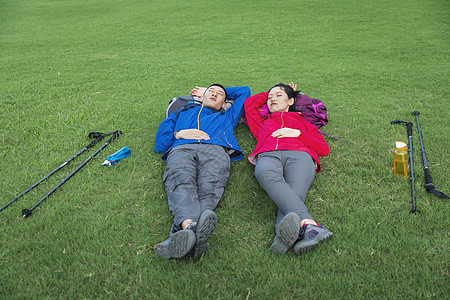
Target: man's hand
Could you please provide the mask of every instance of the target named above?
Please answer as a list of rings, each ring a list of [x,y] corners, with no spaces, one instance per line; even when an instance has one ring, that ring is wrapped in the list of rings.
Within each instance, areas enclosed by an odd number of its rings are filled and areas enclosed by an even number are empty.
[[[293,137],[297,137],[301,135],[301,131],[298,129],[286,128],[282,128],[277,130],[272,133],[272,137],[278,138]]]
[[[178,139],[187,139],[204,140],[208,140],[210,139],[208,134],[203,131],[196,129],[188,129],[179,131],[175,134],[175,138]]]
[[[204,87],[199,87],[197,86],[190,91],[190,95],[191,95],[195,96],[200,97],[200,101],[204,100],[203,99],[203,95],[206,90],[206,88]]]

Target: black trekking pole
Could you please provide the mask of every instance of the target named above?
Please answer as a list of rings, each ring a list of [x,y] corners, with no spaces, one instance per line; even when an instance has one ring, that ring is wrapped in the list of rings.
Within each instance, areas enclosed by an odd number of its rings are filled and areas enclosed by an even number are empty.
[[[412,210],[409,212],[414,214],[421,211],[417,210],[416,209],[415,202],[414,181],[413,160],[413,158],[412,153],[413,155],[412,146],[412,128],[413,124],[412,122],[408,122],[401,120],[393,120],[395,121],[391,121],[391,124],[405,123],[407,126],[407,130],[409,143],[408,148],[409,155],[410,169],[411,178],[412,194]]]
[[[88,137],[91,138],[95,138],[95,140],[81,150],[63,163],[55,169],[43,177],[24,191],[13,199],[1,208],[0,207],[0,212],[6,208],[11,204],[24,195],[34,188],[46,179],[52,175],[65,166],[71,161],[78,156],[93,146],[104,138],[104,136],[111,134],[112,133],[106,134],[105,134],[97,132],[91,132]]]
[[[112,137],[102,146],[96,151],[87,159],[81,164],[65,178],[48,193],[30,209],[23,209],[22,212],[22,216],[25,218],[29,217],[34,209],[47,198],[57,189],[62,185],[68,180],[78,171],[84,166],[103,149],[122,133],[123,132],[119,130],[112,133]]]
[[[418,117],[420,113],[419,111],[413,111],[411,115],[415,115],[416,119],[417,128],[418,128],[419,135],[421,146],[422,156],[424,165],[425,179],[425,187],[427,191],[443,199],[450,199],[450,197],[443,193],[439,191],[435,190],[435,186],[432,182],[432,177],[431,179],[430,171],[427,165],[426,157],[424,148],[423,143],[422,136],[419,124]]]

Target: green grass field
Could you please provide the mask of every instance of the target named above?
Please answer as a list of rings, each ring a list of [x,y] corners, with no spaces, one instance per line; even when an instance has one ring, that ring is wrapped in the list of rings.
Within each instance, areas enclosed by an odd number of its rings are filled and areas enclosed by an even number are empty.
[[[1,207],[88,144],[88,132],[121,130],[125,133],[102,151],[26,218],[21,218],[22,209],[31,207],[95,151],[88,151],[0,213],[0,299],[142,299],[420,299],[425,298],[448,299],[450,293],[449,202],[426,192],[419,136],[412,111],[417,109],[429,168],[437,189],[449,194],[449,102],[450,2],[445,0],[362,1],[293,1],[192,1],[94,0],[62,1],[0,0],[0,203]],[[335,233],[332,238],[306,254],[274,255],[268,250],[273,238],[276,207],[254,179],[253,168],[246,159],[233,163],[227,190],[216,211],[220,223],[210,241],[212,250],[199,259],[162,260],[153,253],[153,246],[167,237],[172,221],[162,180],[165,164],[153,150],[155,134],[170,98],[187,94],[193,86],[219,82],[226,86],[249,85],[253,94],[268,90],[273,84],[294,81],[305,94],[323,100],[328,109],[329,124],[322,129],[340,139],[326,139],[332,152],[321,160],[323,166],[307,196],[307,206],[314,217]],[[389,125],[396,118],[414,122],[413,141],[416,204],[421,214],[409,214],[412,204],[411,183],[393,175],[393,152],[395,140],[407,141],[406,125]],[[101,167],[104,158],[124,146],[130,147],[132,155],[115,167]],[[256,144],[247,127],[239,125],[235,131],[242,150],[249,155]]]

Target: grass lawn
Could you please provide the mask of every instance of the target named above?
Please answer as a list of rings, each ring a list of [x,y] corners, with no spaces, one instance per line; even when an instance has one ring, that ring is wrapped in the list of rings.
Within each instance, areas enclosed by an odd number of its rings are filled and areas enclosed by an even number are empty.
[[[450,103],[449,87],[450,1],[441,0],[367,1],[292,0],[282,1],[194,1],[92,0],[64,1],[0,0],[0,207],[90,143],[88,132],[122,130],[124,134],[105,148],[25,219],[21,215],[22,209],[31,207],[106,141],[90,149],[0,213],[0,299],[94,299],[98,298],[201,299],[418,299],[425,298],[448,299],[450,293],[449,202],[426,192],[418,129],[412,111],[417,110],[430,172],[437,189],[449,194]],[[165,164],[153,150],[155,134],[170,98],[187,94],[195,84],[202,86],[217,82],[227,86],[249,85],[253,94],[265,91],[278,82],[296,82],[305,94],[323,100],[328,109],[329,123],[322,130],[340,139],[326,139],[332,152],[321,160],[322,168],[307,196],[307,206],[314,217],[335,233],[332,238],[306,254],[274,255],[268,249],[274,237],[276,206],[259,186],[246,159],[232,163],[231,174],[225,194],[217,208],[218,226],[210,241],[211,250],[199,259],[163,260],[154,255],[153,246],[166,238],[172,223],[162,179]],[[413,147],[416,207],[421,213],[412,215],[411,181],[393,175],[393,152],[396,139],[408,142],[406,125],[389,125],[396,118],[413,122]],[[257,144],[246,126],[239,124],[235,134],[246,157]],[[125,145],[131,149],[131,156],[113,168],[100,166],[106,157]]]

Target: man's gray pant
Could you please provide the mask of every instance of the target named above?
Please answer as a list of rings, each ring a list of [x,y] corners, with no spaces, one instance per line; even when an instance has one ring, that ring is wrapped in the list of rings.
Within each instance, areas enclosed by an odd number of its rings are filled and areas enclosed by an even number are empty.
[[[278,211],[275,230],[277,234],[278,224],[287,213],[294,212],[299,215],[301,220],[306,219],[313,219],[309,213],[305,203],[305,197],[315,177],[315,165],[313,159],[308,153],[299,151],[278,150],[274,151],[260,153],[258,156],[254,174],[259,183],[278,207]]]
[[[171,232],[172,233],[181,229],[180,224],[187,219],[191,219],[197,222],[201,213],[207,209],[214,210],[222,196],[229,176],[230,164],[230,158],[223,147],[218,145],[195,143],[197,144],[185,144],[174,147],[169,153],[163,179],[168,198],[169,208],[174,216],[174,223]]]

